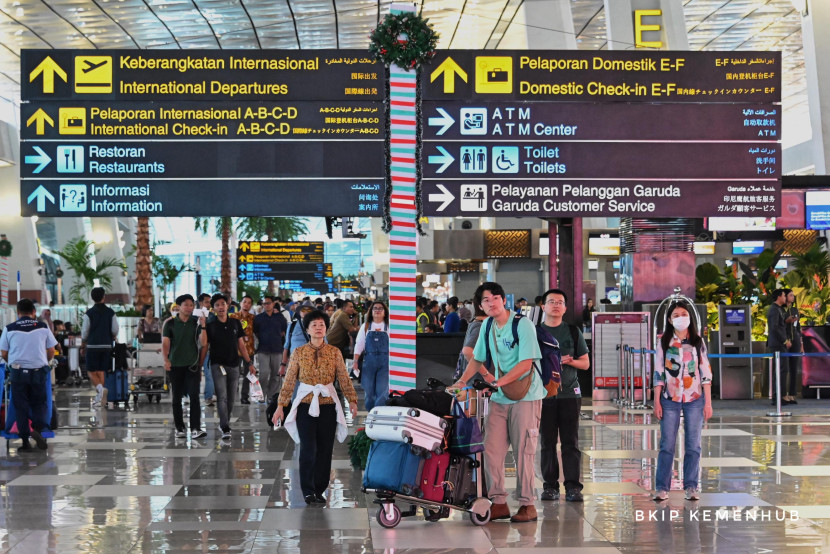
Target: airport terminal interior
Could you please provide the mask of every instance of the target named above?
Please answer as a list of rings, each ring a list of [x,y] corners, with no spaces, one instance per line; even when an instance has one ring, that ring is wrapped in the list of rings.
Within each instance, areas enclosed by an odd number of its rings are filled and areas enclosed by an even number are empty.
[[[51,392],[58,426],[45,449],[22,452],[8,415],[11,367],[5,364],[0,441],[0,551],[13,553],[242,552],[637,552],[830,553],[830,143],[830,0],[419,0],[413,4],[358,0],[0,0],[0,324],[12,324],[18,299],[33,298],[38,314],[81,327],[91,288],[103,285],[120,324],[116,342],[127,345],[128,402],[101,403],[71,333],[61,353],[69,377],[52,374]],[[268,425],[267,401],[235,404],[225,438],[218,408],[200,394],[203,436],[176,436],[170,390],[156,346],[138,343],[137,329],[145,307],[166,319],[177,295],[228,292],[234,301],[276,293],[298,311],[305,300],[355,300],[362,315],[375,299],[388,305],[390,382],[392,390],[423,389],[432,377],[451,384],[465,335],[416,326],[415,299],[472,305],[474,290],[485,280],[504,285],[506,306],[538,322],[543,310],[537,298],[552,287],[567,291],[566,318],[587,340],[591,368],[578,374],[581,501],[542,500],[541,446],[534,455],[537,521],[477,521],[473,506],[457,506],[436,522],[431,509],[397,498],[402,521],[390,526],[388,497],[364,487],[364,473],[347,445],[368,425],[365,393],[357,380],[358,411],[343,406],[348,438],[334,445],[330,482],[321,502],[310,501],[300,487],[300,448],[284,429]],[[702,428],[698,499],[684,498],[684,432],[680,431],[667,501],[654,501],[661,430],[647,386],[670,300],[687,299],[696,328],[704,331],[713,372],[713,415]],[[767,351],[767,312],[775,289],[793,289],[804,350],[780,359]],[[519,510],[517,458],[511,448],[504,465],[510,512]],[[797,365],[795,395],[777,391],[776,366]],[[394,53],[408,66],[382,67]],[[449,495],[455,485],[448,472],[442,484]]]

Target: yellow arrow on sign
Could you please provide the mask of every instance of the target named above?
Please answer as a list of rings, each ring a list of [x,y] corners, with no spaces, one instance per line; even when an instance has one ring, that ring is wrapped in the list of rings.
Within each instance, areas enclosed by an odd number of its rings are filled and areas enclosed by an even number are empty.
[[[36,123],[36,135],[43,135],[45,131],[45,123],[47,123],[54,128],[54,122],[52,118],[40,107],[26,122],[26,127],[31,126],[32,122]]]
[[[243,252],[247,252],[249,249],[248,243],[247,242],[243,242],[242,244],[241,242],[240,248]]]
[[[434,82],[437,78],[443,74],[444,78],[443,92],[449,94],[454,93],[455,86],[454,85],[455,81],[454,77],[456,73],[465,83],[468,82],[468,78],[467,74],[451,57],[447,57],[431,74],[430,78],[430,82]]]
[[[47,94],[54,93],[54,80],[55,74],[65,82],[67,81],[67,74],[49,55],[29,74],[29,82],[33,82],[42,72],[43,78],[43,93]]]

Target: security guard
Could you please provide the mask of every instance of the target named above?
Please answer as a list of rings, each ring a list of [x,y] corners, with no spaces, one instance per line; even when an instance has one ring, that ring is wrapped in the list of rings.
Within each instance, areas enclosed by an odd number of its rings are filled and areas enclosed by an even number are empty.
[[[11,389],[19,436],[22,440],[22,446],[18,448],[18,452],[33,451],[28,439],[31,435],[40,450],[46,450],[47,443],[41,432],[44,428],[48,428],[46,386],[51,373],[48,363],[52,359],[57,342],[46,324],[35,319],[35,305],[30,299],[22,299],[17,304],[18,321],[7,325],[0,338],[0,353],[11,369]],[[31,419],[33,428],[28,425]]]

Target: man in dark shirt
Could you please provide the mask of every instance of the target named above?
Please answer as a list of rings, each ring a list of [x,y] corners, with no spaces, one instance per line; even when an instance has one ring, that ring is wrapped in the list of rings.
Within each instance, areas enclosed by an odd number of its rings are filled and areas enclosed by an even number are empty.
[[[326,337],[328,343],[340,349],[344,359],[350,357],[350,333],[359,330],[359,325],[353,325],[351,318],[355,313],[355,308],[352,300],[346,300],[343,304],[342,309],[335,313]]]
[[[767,347],[769,352],[787,352],[792,343],[787,337],[787,324],[785,320],[787,314],[785,313],[786,295],[783,289],[775,289],[771,295],[772,303],[767,312],[767,322],[768,326]],[[773,386],[773,393],[771,399],[771,404],[776,406],[776,392]],[[784,366],[784,359],[782,359],[782,366]]]
[[[222,294],[215,294],[211,299],[211,306],[216,316],[206,326],[205,332],[201,334],[202,353],[204,357],[209,348],[211,371],[213,375],[221,430],[223,439],[228,439],[232,436],[229,424],[229,418],[232,411],[238,382],[240,358],[244,359],[247,367],[254,367],[248,355],[244,339],[245,335],[241,323],[238,319],[228,317],[228,300]]]
[[[557,435],[560,439],[566,500],[572,502],[582,502],[582,484],[580,480],[581,454],[578,445],[578,436],[581,405],[581,392],[576,370],[587,370],[590,364],[587,346],[580,330],[563,321],[563,317],[567,309],[567,298],[565,293],[557,288],[546,291],[543,297],[545,319],[541,326],[559,342],[561,357],[561,387],[556,397],[543,400],[540,424],[541,452],[541,469],[544,482],[543,500],[559,500],[559,478],[560,474],[556,449]]]
[[[271,400],[273,396],[277,394],[279,387],[280,371],[283,354],[283,347],[287,325],[285,318],[279,312],[279,302],[272,296],[266,296],[263,300],[264,312],[255,316],[253,327],[254,333],[258,340],[258,345],[256,355],[258,359],[260,381],[267,402]]]
[[[106,372],[111,371],[113,345],[119,330],[117,319],[113,310],[105,305],[105,290],[100,287],[92,288],[91,295],[94,305],[84,314],[82,328],[82,347],[85,351],[86,368],[91,381],[96,390],[96,396],[92,403],[95,408],[107,403],[107,391],[104,387]]]
[[[182,399],[186,391],[190,400],[190,420],[191,438],[196,439],[205,437],[206,433],[201,427],[201,411],[199,395],[199,388],[202,372],[199,364],[203,361],[204,354],[200,350],[200,333],[204,330],[205,318],[201,317],[197,320],[192,316],[195,305],[193,297],[189,294],[183,294],[176,299],[176,303],[179,307],[179,313],[165,322],[162,332],[162,351],[165,362],[165,369],[169,374],[172,391],[172,406],[177,438],[185,438],[187,434],[183,418]]]

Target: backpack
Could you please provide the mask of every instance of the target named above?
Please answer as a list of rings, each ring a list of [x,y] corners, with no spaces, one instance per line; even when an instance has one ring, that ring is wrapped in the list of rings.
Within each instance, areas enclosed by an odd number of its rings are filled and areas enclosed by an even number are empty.
[[[547,393],[546,398],[557,396],[561,383],[561,355],[558,341],[547,331],[539,325],[534,325],[536,332],[536,339],[541,352],[540,364],[533,363],[533,366],[539,374]],[[493,368],[493,361],[489,346],[489,336],[492,328],[493,317],[487,319],[485,334],[486,361],[484,366],[489,369]],[[524,316],[518,313],[513,316],[512,324],[513,342],[510,348],[514,347],[519,341],[518,330],[519,320]],[[574,345],[578,344],[578,337],[574,339],[574,326],[569,325]]]
[[[301,319],[295,319],[291,324],[288,331],[288,341],[286,347],[290,356],[292,345],[293,333],[295,328],[298,323],[300,324],[301,331],[307,342],[311,341],[308,333],[300,320]]]

